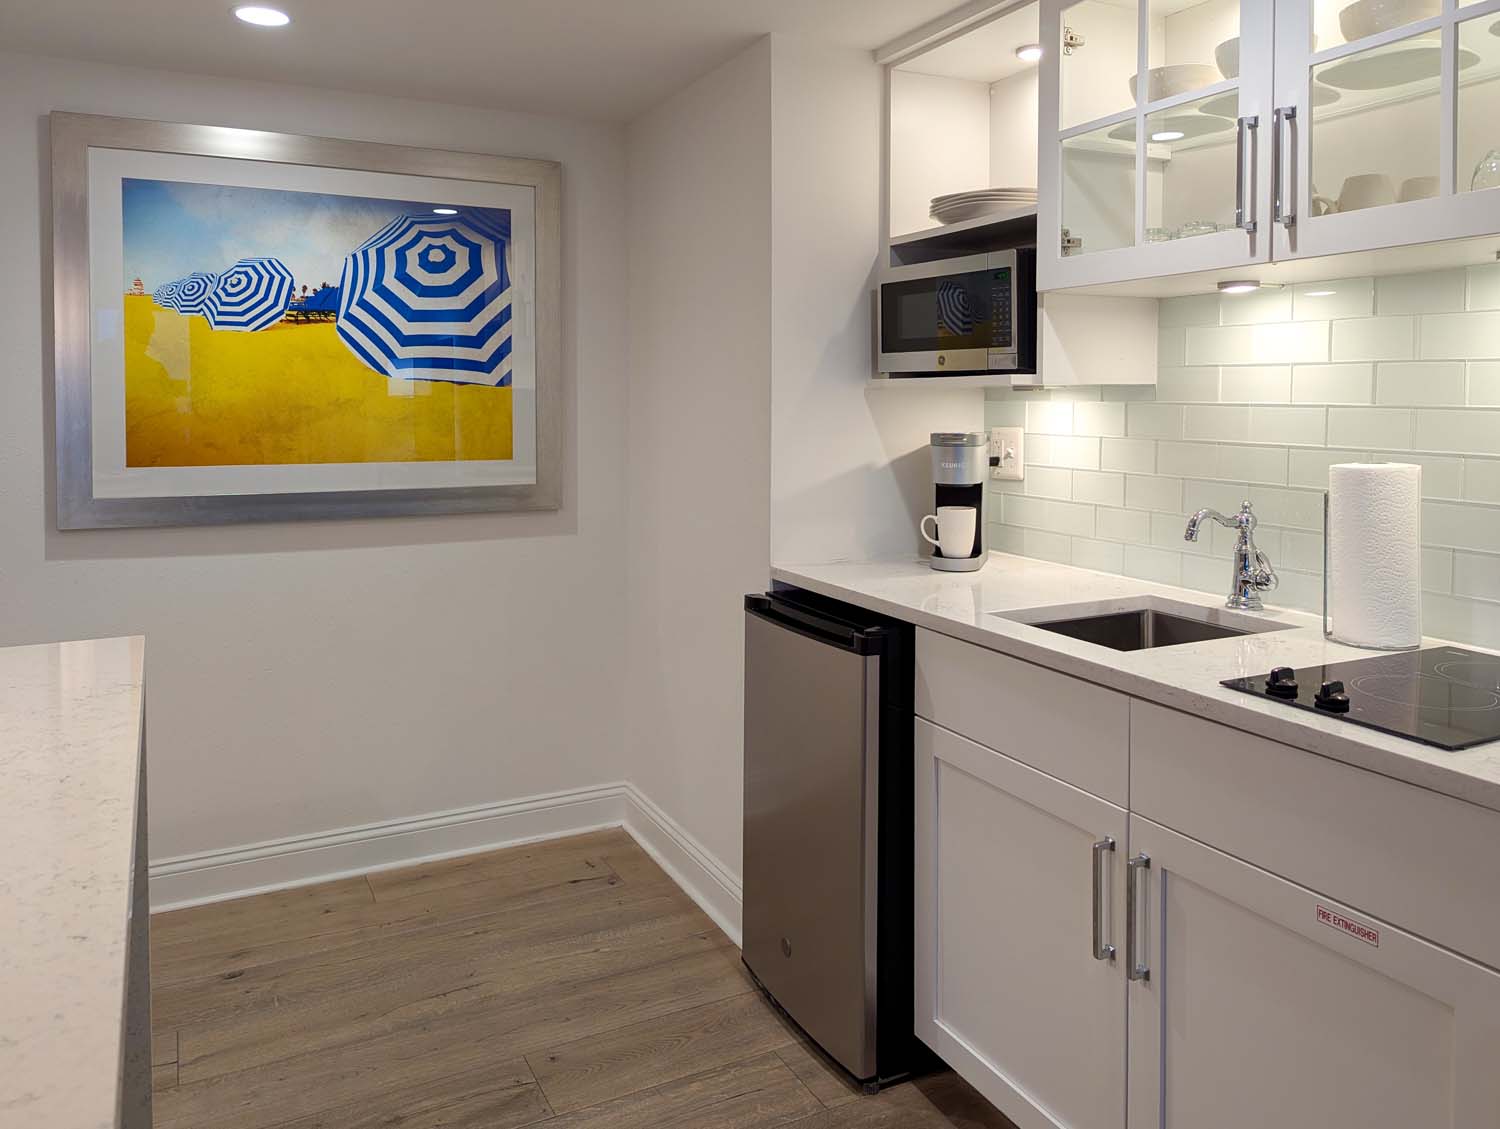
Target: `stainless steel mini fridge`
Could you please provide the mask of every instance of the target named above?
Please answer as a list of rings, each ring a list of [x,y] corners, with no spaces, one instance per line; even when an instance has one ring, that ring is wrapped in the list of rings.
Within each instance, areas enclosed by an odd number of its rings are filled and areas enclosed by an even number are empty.
[[[833,1059],[869,1089],[912,1073],[919,1050],[912,1033],[912,692],[912,630],[909,625],[793,588],[746,597],[743,960],[762,988]]]

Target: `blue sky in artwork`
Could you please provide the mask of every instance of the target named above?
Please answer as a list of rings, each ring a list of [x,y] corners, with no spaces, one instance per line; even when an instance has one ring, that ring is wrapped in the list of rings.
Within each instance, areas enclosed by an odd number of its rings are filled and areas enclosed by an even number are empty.
[[[221,272],[241,257],[277,257],[292,271],[298,291],[305,285],[311,290],[326,282],[337,286],[345,256],[395,218],[410,213],[428,215],[445,202],[405,201],[242,187],[124,178],[122,185],[125,290],[139,277],[148,293],[163,284],[196,271]],[[502,217],[501,210],[465,207],[461,211]]]

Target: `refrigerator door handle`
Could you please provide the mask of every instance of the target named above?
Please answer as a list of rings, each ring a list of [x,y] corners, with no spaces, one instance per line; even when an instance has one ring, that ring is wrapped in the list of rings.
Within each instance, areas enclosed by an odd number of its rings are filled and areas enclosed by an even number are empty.
[[[883,647],[884,632],[879,626],[862,630],[818,615],[792,604],[767,595],[750,595],[744,600],[747,614],[844,650],[859,654],[878,653]]]

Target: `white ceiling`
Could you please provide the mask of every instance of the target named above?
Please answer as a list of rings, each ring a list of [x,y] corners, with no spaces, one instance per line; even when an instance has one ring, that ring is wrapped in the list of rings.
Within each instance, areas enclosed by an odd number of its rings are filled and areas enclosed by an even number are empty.
[[[1039,41],[1039,5],[1031,3],[1003,15],[900,64],[899,69],[925,74],[992,83],[1038,65],[1020,60],[1014,54],[1015,48]]]
[[[771,31],[806,35],[854,47],[872,49],[953,8],[957,0],[422,0],[284,0],[280,5],[294,17],[290,28],[271,30],[248,27],[231,18],[228,0],[0,0],[0,48],[130,65],[293,83],[511,109],[560,113],[616,121],[626,121]]]

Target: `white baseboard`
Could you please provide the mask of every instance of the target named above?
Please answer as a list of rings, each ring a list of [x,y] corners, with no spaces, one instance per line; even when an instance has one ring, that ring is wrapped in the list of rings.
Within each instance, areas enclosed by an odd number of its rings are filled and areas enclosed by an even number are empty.
[[[418,864],[439,859],[574,835],[609,827],[624,827],[675,881],[736,943],[740,944],[740,879],[658,806],[628,783],[618,783],[312,834],[160,860],[149,867],[151,908],[154,913]]]
[[[624,827],[659,865],[713,920],[738,947],[742,944],[741,912],[742,888],[740,878],[652,801],[631,784],[625,786],[626,805]]]

